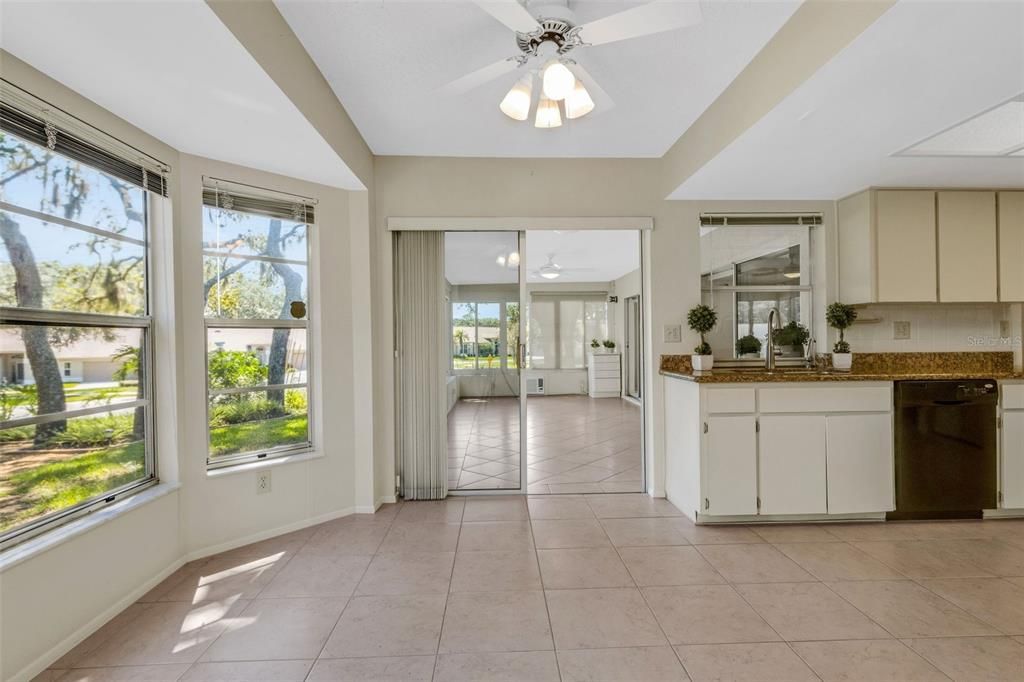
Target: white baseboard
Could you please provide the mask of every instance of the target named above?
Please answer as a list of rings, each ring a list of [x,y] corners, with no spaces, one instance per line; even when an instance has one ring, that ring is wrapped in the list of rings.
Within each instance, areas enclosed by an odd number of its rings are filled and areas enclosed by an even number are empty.
[[[1019,518],[1024,517],[1024,508],[1019,509],[1001,509],[983,510],[983,518],[988,519],[1013,518]]]
[[[159,584],[185,563],[184,558],[179,558],[157,574],[116,602],[44,653],[11,677],[6,682],[26,682],[38,675],[104,625]]]

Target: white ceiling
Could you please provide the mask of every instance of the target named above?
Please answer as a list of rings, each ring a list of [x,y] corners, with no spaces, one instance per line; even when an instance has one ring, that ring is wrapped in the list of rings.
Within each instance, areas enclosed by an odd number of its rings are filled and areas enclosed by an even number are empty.
[[[554,284],[588,282],[610,282],[640,267],[639,233],[631,230],[600,230],[556,231],[539,230],[528,232],[526,237],[525,262],[528,283]],[[500,266],[496,258],[517,251],[517,234],[513,232],[448,232],[445,237],[445,263],[446,277],[451,284],[506,284],[519,282],[518,270]],[[560,277],[551,281],[541,277],[536,270],[548,262],[549,256],[562,268]]]
[[[172,2],[30,2],[4,0],[0,4],[0,47],[181,152],[185,152],[345,189],[362,189],[363,185],[205,3],[199,0]]]
[[[513,72],[463,96],[440,96],[437,89],[466,73],[518,53],[513,32],[467,0],[404,2],[393,0],[366,2],[310,0],[276,0],[276,4],[328,81],[376,155],[507,157],[660,157],[718,96],[800,5],[799,0],[722,2],[702,1],[703,21],[698,25],[657,35],[578,50],[573,54],[617,104],[552,130],[536,130],[530,122],[514,122],[498,110],[499,101],[520,76]],[[643,3],[599,0],[570,0],[578,23],[606,16]]]
[[[835,199],[871,186],[1019,186],[1024,183],[1024,158],[954,158],[893,156],[902,150],[1024,92],[1024,2],[910,2],[903,0],[770,113],[671,194],[672,199]]]

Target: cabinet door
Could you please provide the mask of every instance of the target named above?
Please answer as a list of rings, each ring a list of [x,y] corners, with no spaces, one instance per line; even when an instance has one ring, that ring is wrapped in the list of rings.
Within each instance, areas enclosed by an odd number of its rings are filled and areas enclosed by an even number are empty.
[[[757,513],[757,454],[756,421],[753,416],[708,417],[705,439],[705,485],[704,496],[705,500],[704,513],[711,515],[753,515]]]
[[[1002,472],[1001,487],[1003,495],[1002,508],[1017,509],[1024,508],[1024,411],[1016,411],[1003,413],[1002,464]]]
[[[876,194],[877,293],[879,302],[935,302],[937,298],[937,252],[934,192],[921,190],[879,190]]]
[[[760,424],[759,455],[761,514],[823,514],[827,512],[826,493],[826,437],[825,418],[821,416],[787,416],[762,416]]]
[[[996,204],[994,192],[977,191],[944,191],[938,193],[939,300],[943,302],[996,302],[998,295]]]
[[[999,252],[1000,258],[1000,301],[1017,302],[1024,301],[1024,249],[1024,192],[999,192],[998,197]]]
[[[831,416],[827,418],[827,451],[828,513],[835,514],[890,511],[894,509],[894,475],[892,419],[890,414]]]

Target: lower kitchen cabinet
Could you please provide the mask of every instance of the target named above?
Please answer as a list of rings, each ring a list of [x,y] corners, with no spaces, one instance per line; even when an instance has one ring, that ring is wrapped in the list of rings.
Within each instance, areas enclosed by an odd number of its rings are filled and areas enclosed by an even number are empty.
[[[890,511],[895,508],[894,488],[893,433],[891,414],[866,414],[828,416],[825,421],[826,431],[828,511],[834,514],[846,514],[867,512]]]
[[[757,513],[757,426],[755,416],[719,416],[706,419],[705,449],[703,513],[711,515],[752,515]]]
[[[1001,507],[1009,509],[1024,509],[1024,410],[1004,411],[1002,418],[1002,467],[1001,480],[1002,500]]]
[[[812,415],[772,415],[761,417],[758,449],[760,476],[760,513],[765,515],[784,514],[823,514],[828,512],[826,497],[826,417]]]

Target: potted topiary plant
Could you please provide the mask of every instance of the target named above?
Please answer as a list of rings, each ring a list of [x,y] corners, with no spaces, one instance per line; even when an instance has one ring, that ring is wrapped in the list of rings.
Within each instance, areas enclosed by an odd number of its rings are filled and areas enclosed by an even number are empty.
[[[705,334],[711,331],[717,323],[717,314],[714,309],[704,304],[700,304],[691,309],[688,313],[687,319],[689,327],[700,335],[701,343],[694,349],[694,353],[691,358],[693,369],[697,371],[704,371],[712,369],[714,360],[712,350],[705,338]]]
[[[786,325],[781,328],[774,331],[774,338],[776,346],[780,348],[791,348],[791,355],[802,355],[803,351],[803,345],[808,342],[810,335],[808,329],[795,321],[791,321]]]
[[[613,353],[617,344],[613,341],[607,339],[602,342],[604,347],[608,353]]]
[[[748,355],[759,356],[762,348],[762,343],[755,335],[747,335],[737,340],[736,347],[736,352],[739,357]]]
[[[592,352],[597,353],[600,351],[601,345],[599,341],[595,338],[591,340],[590,345]]]
[[[850,370],[852,366],[852,355],[849,343],[845,341],[844,333],[854,322],[857,318],[857,312],[851,305],[835,302],[826,309],[826,318],[828,325],[839,331],[839,338],[833,348],[832,359],[832,364],[835,369]]]

